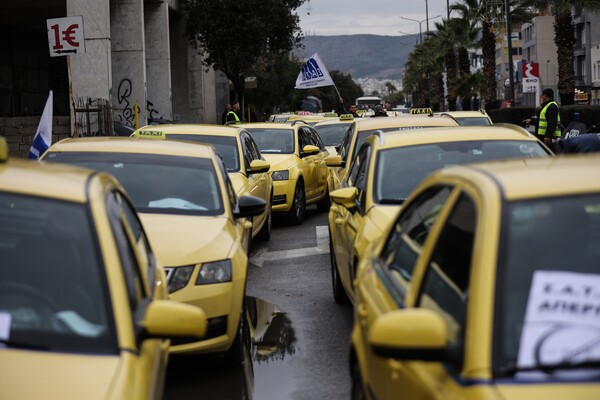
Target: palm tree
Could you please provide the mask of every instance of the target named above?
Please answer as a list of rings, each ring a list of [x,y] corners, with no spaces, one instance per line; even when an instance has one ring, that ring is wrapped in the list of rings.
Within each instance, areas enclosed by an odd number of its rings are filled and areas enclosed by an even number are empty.
[[[554,18],[554,41],[557,48],[558,76],[558,90],[562,105],[570,105],[574,104],[575,87],[574,68],[574,52],[575,38],[572,14],[573,10],[578,13],[585,9],[596,11],[600,10],[600,0],[535,0],[535,5],[540,9],[551,7]]]
[[[458,75],[455,42],[456,44],[455,32],[445,18],[442,22],[435,22],[435,30],[428,33],[431,45],[430,54],[441,55],[443,58],[443,62],[446,73],[446,91],[448,94],[448,100],[449,110],[454,110],[455,106],[455,100],[457,93],[455,86]]]
[[[495,46],[496,42],[494,24],[494,19],[496,15],[502,15],[506,3],[490,2],[487,0],[460,0],[450,7],[451,11],[457,11],[462,19],[473,22],[477,22],[481,24],[481,31],[482,35],[481,44],[483,60],[483,99],[488,103],[496,101],[496,83]],[[532,2],[537,0],[504,0],[511,2],[511,25],[519,26],[523,23],[531,21],[533,15],[531,11]]]

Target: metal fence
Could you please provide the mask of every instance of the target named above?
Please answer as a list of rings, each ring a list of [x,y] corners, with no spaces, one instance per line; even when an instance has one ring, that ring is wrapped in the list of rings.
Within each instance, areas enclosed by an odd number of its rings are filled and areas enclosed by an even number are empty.
[[[94,99],[90,98],[77,98],[74,103],[74,107],[75,120],[73,137],[92,136],[111,136],[115,134],[114,130],[112,112],[112,108],[109,100],[98,98]]]

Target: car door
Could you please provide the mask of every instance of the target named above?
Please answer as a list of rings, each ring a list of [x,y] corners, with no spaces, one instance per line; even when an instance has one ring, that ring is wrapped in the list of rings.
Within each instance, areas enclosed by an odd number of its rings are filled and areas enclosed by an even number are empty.
[[[307,128],[311,139],[315,146],[319,147],[320,153],[316,156],[317,180],[317,195],[325,192],[328,186],[329,170],[326,164],[325,159],[329,154],[323,142],[318,133],[313,127]]]
[[[357,322],[360,327],[360,342],[366,345],[370,327],[380,315],[406,307],[407,294],[426,241],[438,217],[451,198],[452,188],[448,186],[435,186],[425,190],[412,201],[406,204],[385,240],[385,244],[379,254],[366,264],[372,266],[368,269],[362,269],[357,281],[356,314]],[[399,390],[398,381],[395,377],[401,364],[396,361],[377,356],[370,351],[365,351],[365,361],[370,388],[377,394],[377,398],[387,398],[384,394]],[[403,369],[402,373],[413,373]]]
[[[299,147],[299,153],[301,158],[300,162],[300,166],[304,180],[305,193],[307,202],[308,202],[315,197],[318,187],[318,180],[317,176],[318,168],[318,155],[303,155],[303,148],[307,145],[315,145],[312,140],[309,132],[306,127],[298,127]]]
[[[166,298],[165,285],[158,285],[157,279],[162,271],[158,271],[155,258],[151,251],[141,223],[133,207],[120,192],[116,191],[110,194],[107,199],[107,209],[109,213],[111,226],[120,256],[130,310],[134,324],[132,331],[136,336],[137,348],[135,365],[130,366],[136,375],[136,379],[144,383],[138,386],[148,388],[148,398],[161,398],[168,357],[168,341],[159,339],[146,339],[138,333],[144,328],[137,322],[143,320],[148,304],[157,299]]]
[[[358,192],[355,203],[355,207],[350,209],[340,206],[336,207],[336,211],[337,215],[335,219],[336,229],[336,243],[335,248],[339,271],[340,278],[348,293],[352,293],[352,282],[354,278],[354,270],[355,266],[354,253],[354,244],[357,232],[361,228],[366,210],[365,208],[366,202],[367,174],[372,152],[371,146],[365,145],[351,167],[346,182],[344,182],[344,186],[356,188]]]
[[[240,139],[242,147],[242,153],[246,170],[241,172],[246,176],[248,193],[247,194],[259,197],[268,201],[270,193],[267,193],[268,189],[267,173],[251,173],[250,168],[250,163],[254,160],[260,160],[261,158],[260,153],[253,140],[247,132],[241,132]],[[262,214],[253,218],[253,228],[257,233],[258,225],[260,227],[266,217],[267,213]]]

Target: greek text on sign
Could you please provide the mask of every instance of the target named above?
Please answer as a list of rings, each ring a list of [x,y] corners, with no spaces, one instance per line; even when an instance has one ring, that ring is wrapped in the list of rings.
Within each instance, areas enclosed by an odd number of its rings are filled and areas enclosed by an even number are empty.
[[[47,20],[47,28],[49,44],[50,56],[53,57],[74,54],[85,53],[85,43],[83,21],[82,15],[62,18],[50,19]]]

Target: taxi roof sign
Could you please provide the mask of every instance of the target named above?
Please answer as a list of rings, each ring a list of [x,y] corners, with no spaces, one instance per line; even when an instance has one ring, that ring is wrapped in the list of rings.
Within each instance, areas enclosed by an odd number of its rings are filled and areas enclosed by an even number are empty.
[[[353,120],[354,118],[355,117],[351,114],[344,114],[340,115],[339,119],[342,120]]]
[[[137,138],[154,139],[166,139],[166,135],[163,131],[153,130],[138,130],[134,132],[132,136]]]
[[[433,113],[432,109],[430,108],[411,108],[410,113],[411,114],[427,114],[432,115]]]
[[[329,113],[324,113],[323,116],[326,117],[338,117],[337,113],[333,112],[327,112]]]

